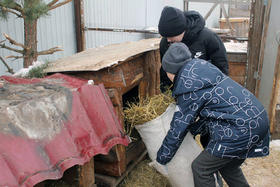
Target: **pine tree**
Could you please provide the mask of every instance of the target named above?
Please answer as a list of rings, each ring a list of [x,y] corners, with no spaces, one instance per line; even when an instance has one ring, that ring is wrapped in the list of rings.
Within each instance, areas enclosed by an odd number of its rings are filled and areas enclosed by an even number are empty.
[[[47,3],[43,0],[0,0],[0,17],[7,19],[8,13],[13,14],[20,18],[24,19],[24,44],[17,42],[10,37],[6,34],[4,34],[5,38],[13,45],[18,46],[22,49],[16,49],[16,48],[5,45],[5,40],[0,42],[0,47],[9,50],[19,53],[19,56],[9,56],[5,58],[15,58],[13,59],[24,58],[24,67],[28,67],[28,66],[32,65],[33,61],[36,61],[38,56],[43,55],[52,54],[58,51],[62,51],[62,49],[58,47],[55,47],[45,50],[37,52],[37,22],[40,17],[48,15],[49,11],[70,2],[71,0],[63,0],[61,3],[60,0],[51,0]]]

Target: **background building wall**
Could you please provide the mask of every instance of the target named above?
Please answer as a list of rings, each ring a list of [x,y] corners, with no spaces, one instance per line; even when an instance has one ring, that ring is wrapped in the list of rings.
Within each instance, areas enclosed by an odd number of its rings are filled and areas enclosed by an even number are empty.
[[[84,18],[86,27],[132,29],[143,30],[149,28],[157,29],[158,22],[162,10],[164,6],[173,6],[183,10],[184,8],[184,0],[96,0],[84,0]],[[38,49],[39,51],[48,49],[56,46],[60,46],[65,50],[51,55],[39,56],[38,61],[51,61],[63,57],[73,55],[76,51],[75,23],[74,8],[74,3],[71,2],[49,12],[49,16],[44,17],[39,19],[37,29],[38,27]],[[86,48],[90,48],[128,41],[134,41],[146,38],[155,37],[161,37],[157,34],[132,33],[124,32],[90,31],[86,31],[85,34],[86,44]],[[17,41],[23,43],[24,40],[23,35],[23,20],[15,17],[16,16],[10,14],[7,21],[0,19],[0,42],[5,38],[1,33],[6,33]],[[198,11],[204,16],[213,4],[209,3],[190,3],[189,9]],[[217,7],[207,21],[207,26],[210,27],[218,26],[219,8]],[[7,59],[6,61],[14,71],[16,71],[22,68],[23,60],[21,59],[15,60]],[[0,48],[0,55],[3,57],[16,54],[4,49]],[[0,62],[0,75],[8,74],[5,66]]]
[[[94,0],[96,1],[89,0],[85,0],[84,12],[85,18],[85,27],[92,28],[99,28],[122,29],[131,29],[144,30],[148,28],[152,28],[157,29],[158,21],[163,7],[167,5],[176,7],[183,10],[183,0],[156,0],[158,1],[150,0]],[[86,48],[92,48],[104,45],[115,43],[119,43],[127,41],[134,41],[146,38],[153,37],[159,37],[159,35],[152,34],[138,33],[130,32],[132,33],[124,32],[98,31],[86,31]]]

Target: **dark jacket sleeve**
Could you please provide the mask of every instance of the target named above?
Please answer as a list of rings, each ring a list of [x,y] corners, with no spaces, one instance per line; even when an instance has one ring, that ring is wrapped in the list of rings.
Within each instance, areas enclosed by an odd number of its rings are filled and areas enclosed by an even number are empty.
[[[228,63],[226,51],[225,47],[223,43],[219,37],[216,33],[212,33],[212,36],[207,38],[206,49],[207,56],[208,56],[211,61],[212,65],[213,64],[221,70],[224,74],[228,75]]]
[[[191,98],[193,93],[186,93],[188,94],[183,94],[178,96],[177,99],[177,103],[176,110],[173,116],[173,118],[170,125],[170,128],[158,152],[157,153],[157,162],[164,165],[168,163],[173,157],[177,151],[179,147],[183,141],[188,131],[189,127],[194,121],[199,112],[199,108],[202,103],[195,103]]]

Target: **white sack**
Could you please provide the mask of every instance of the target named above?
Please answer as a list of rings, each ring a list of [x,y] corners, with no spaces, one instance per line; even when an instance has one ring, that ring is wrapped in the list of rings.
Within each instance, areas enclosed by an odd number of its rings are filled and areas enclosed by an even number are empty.
[[[193,138],[191,134],[188,132],[177,152],[171,161],[167,164],[168,172],[168,178],[172,186],[177,187],[194,187],[193,176],[191,166],[192,161],[200,154],[202,150]],[[162,115],[151,121],[145,123],[141,125],[137,125],[135,126],[141,137],[143,141],[146,146],[148,154],[152,161],[156,159],[158,149],[159,149],[169,129],[172,118],[175,111],[175,105],[171,104]]]

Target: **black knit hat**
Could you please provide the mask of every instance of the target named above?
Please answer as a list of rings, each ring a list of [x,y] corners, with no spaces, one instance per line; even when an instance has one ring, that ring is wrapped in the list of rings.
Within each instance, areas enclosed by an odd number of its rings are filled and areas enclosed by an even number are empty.
[[[166,37],[171,37],[176,36],[181,34],[185,31],[186,27],[186,19],[184,15],[183,11],[173,7],[166,6],[162,11],[158,26],[158,29],[161,36]]]
[[[172,44],[171,45],[168,49],[163,57],[162,62],[162,67],[164,71],[174,74],[178,74],[177,73],[185,63],[192,60],[192,55],[189,49],[185,44],[181,42],[177,42]]]

